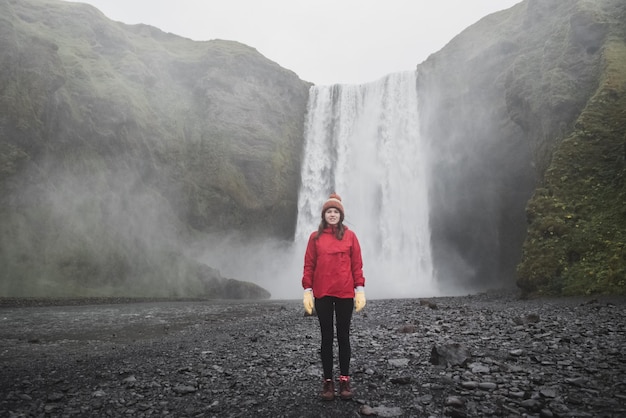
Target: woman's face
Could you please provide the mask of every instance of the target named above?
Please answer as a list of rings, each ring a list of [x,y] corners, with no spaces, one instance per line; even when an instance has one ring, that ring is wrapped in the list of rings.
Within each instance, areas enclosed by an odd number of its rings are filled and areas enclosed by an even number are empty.
[[[331,207],[332,208],[327,209],[324,215],[325,220],[327,224],[332,225],[336,225],[339,223],[341,214],[339,210]]]

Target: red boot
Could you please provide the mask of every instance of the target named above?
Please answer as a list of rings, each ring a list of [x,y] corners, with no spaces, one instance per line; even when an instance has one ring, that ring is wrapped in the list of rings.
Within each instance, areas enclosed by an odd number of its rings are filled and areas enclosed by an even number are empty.
[[[353,395],[353,393],[350,387],[350,377],[348,376],[342,375],[340,376],[339,385],[339,395],[341,399],[346,400],[352,399]]]
[[[334,400],[335,394],[335,390],[334,383],[332,379],[325,379],[323,385],[323,389],[321,395],[322,400],[330,401]]]

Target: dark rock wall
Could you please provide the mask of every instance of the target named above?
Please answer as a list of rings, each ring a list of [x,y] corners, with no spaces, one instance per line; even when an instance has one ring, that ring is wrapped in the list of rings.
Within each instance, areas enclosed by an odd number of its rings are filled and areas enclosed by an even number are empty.
[[[430,196],[431,202],[433,251],[440,281],[455,287],[514,285],[516,264],[522,259],[521,248],[527,229],[525,206],[551,162],[553,152],[565,135],[572,131],[575,120],[597,88],[602,69],[602,48],[611,25],[610,11],[619,3],[612,1],[590,2],[565,0],[546,2],[528,0],[504,11],[488,16],[466,30],[419,66],[423,130],[434,151],[434,175]]]

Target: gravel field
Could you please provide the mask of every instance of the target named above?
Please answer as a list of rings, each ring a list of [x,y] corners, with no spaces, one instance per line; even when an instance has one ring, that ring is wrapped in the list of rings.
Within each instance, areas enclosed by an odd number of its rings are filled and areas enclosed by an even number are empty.
[[[317,397],[323,380],[318,353],[320,342],[317,318],[304,315],[300,301],[176,301],[91,299],[85,300],[42,300],[0,299],[0,417],[348,417],[371,416],[394,417],[626,417],[626,298],[583,298],[520,300],[515,294],[494,292],[471,296],[422,299],[370,300],[363,312],[354,315],[352,329],[352,383],[355,399],[324,402]]]

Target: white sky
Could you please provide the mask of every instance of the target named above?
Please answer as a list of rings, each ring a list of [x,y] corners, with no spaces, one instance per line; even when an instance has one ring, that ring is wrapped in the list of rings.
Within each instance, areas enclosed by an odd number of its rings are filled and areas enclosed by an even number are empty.
[[[130,24],[143,23],[195,40],[227,39],[237,41],[257,49],[265,57],[294,72],[302,79],[319,85],[332,84],[360,84],[376,80],[390,73],[413,69],[431,54],[439,50],[464,29],[491,13],[511,7],[522,0],[248,0],[79,0],[95,6],[110,19]]]

